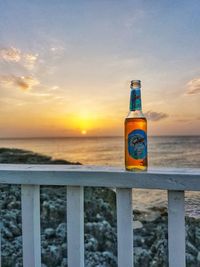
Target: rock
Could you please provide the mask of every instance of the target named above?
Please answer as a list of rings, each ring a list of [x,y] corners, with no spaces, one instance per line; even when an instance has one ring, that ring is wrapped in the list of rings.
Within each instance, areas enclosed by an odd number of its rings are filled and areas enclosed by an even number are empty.
[[[145,241],[143,237],[140,236],[142,235],[137,235],[139,234],[134,233],[134,247],[136,247],[143,246]]]
[[[85,240],[85,250],[92,251],[97,251],[98,245],[98,241],[93,237],[86,235]]]
[[[139,229],[140,229],[144,226],[143,225],[140,221],[133,221],[133,228],[134,230]]]
[[[150,259],[151,261],[151,256],[149,251],[140,247],[135,247],[134,250],[135,267],[141,267],[139,266],[145,267],[149,267]]]
[[[14,236],[19,236],[21,233],[21,229],[20,229],[11,221],[9,225],[9,228],[13,235]]]
[[[197,267],[200,267],[200,252],[198,252],[197,259]]]
[[[61,265],[61,267],[67,267],[67,258],[63,258]]]
[[[113,264],[117,262],[117,257],[112,253],[108,251],[104,251],[102,254],[102,255],[104,259],[104,263],[108,263],[107,262],[111,264]]]
[[[168,253],[167,255],[168,248],[168,244],[166,239],[162,239],[160,240],[156,240],[157,242],[156,241],[155,246],[156,250],[155,253],[151,253],[151,254],[153,261],[157,262],[157,266],[161,266],[165,267],[165,266],[167,267],[168,265]]]
[[[196,257],[197,257],[198,253],[198,251],[196,247],[188,241],[186,244],[186,250],[187,250],[189,254],[191,254]]]
[[[42,212],[44,217],[47,217],[49,213],[49,205],[48,201],[44,201],[42,204]]]
[[[195,229],[195,243],[198,244],[199,244],[200,247],[200,227],[200,226],[196,226]],[[200,248],[199,246],[199,250]]]
[[[65,160],[57,159],[52,159],[52,157],[44,155],[37,153],[35,153],[31,151],[19,149],[9,148],[0,148],[0,163],[17,163],[36,164],[68,164],[81,165],[81,163],[77,162],[70,162]]]
[[[14,209],[20,209],[21,207],[21,203],[22,202],[18,201],[14,200],[16,201],[10,201],[12,202],[8,203],[7,208],[11,210]]]
[[[66,223],[62,223],[60,224],[59,224],[56,230],[56,236],[62,239],[63,240],[67,239],[66,238],[66,227],[67,229]]]
[[[150,222],[152,222],[159,218],[161,215],[162,214],[158,211],[151,211],[145,214],[145,219],[144,217],[145,221]]]
[[[102,252],[99,251],[95,252],[88,252],[85,256],[85,266],[90,267],[116,267],[117,265],[117,260],[116,256],[109,252],[106,251]]]
[[[103,251],[105,250],[114,252],[115,255],[116,251],[116,229],[110,225],[110,223],[104,220],[105,221],[100,222],[96,222],[90,223],[89,222],[85,224],[85,235],[88,235],[94,237],[98,242],[97,250]],[[86,239],[88,242],[88,247],[91,247],[92,249],[92,244]]]
[[[42,255],[43,263],[45,263],[47,266],[52,267],[59,265],[62,258],[62,252],[60,247],[53,245],[49,245],[47,249],[42,251]]]
[[[62,253],[62,255],[65,255],[67,251],[67,243],[62,243],[61,247]]]
[[[48,229],[45,229],[44,233],[46,237],[47,238],[51,238],[55,236],[55,230],[51,228],[46,228]]]
[[[2,230],[2,235],[6,238],[10,239],[13,238],[13,235],[11,231],[7,228],[3,227]]]
[[[186,262],[189,267],[197,267],[195,257],[192,255],[188,253],[186,253]]]

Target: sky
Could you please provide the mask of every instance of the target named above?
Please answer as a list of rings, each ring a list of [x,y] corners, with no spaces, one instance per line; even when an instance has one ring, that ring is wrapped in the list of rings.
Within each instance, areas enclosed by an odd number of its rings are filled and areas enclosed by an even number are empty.
[[[143,111],[148,120],[148,135],[200,135],[200,129],[200,5],[199,0],[170,0],[166,1],[148,0],[127,0],[123,1],[115,0],[60,0],[8,1],[0,1],[1,14],[0,19],[0,138],[15,137],[88,136],[122,136],[124,129],[124,121],[129,109],[130,80],[139,78],[142,82],[142,101]]]

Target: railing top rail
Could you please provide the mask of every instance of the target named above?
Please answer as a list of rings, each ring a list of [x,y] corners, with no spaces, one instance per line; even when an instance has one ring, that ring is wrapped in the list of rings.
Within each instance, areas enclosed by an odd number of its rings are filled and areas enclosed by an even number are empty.
[[[0,164],[0,184],[24,184],[47,185],[60,185],[83,186],[109,187],[132,188],[160,189],[167,190],[185,190],[200,191],[200,169],[166,168],[155,168],[150,169],[146,172],[128,172],[122,169],[109,167],[70,165],[39,165],[17,164]]]

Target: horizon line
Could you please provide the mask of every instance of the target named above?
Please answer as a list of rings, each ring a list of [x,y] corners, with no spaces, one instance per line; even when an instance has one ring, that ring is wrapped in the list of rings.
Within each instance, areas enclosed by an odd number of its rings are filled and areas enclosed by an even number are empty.
[[[21,139],[58,139],[75,138],[111,138],[115,137],[116,138],[118,137],[122,138],[125,136],[121,135],[107,135],[103,136],[99,135],[93,136],[82,135],[78,136],[43,136],[23,137],[0,137],[0,140],[4,140]],[[199,134],[195,134],[191,135],[184,134],[180,135],[176,134],[170,134],[168,135],[150,135],[147,137],[196,137],[200,136]]]

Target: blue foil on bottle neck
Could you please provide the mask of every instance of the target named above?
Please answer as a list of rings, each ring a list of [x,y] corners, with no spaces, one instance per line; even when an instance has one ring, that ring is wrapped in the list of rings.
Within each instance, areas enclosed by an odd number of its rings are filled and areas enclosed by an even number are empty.
[[[135,88],[133,89],[132,87],[131,91],[130,100],[130,111],[140,110],[142,109],[141,104],[141,92],[140,88]]]

